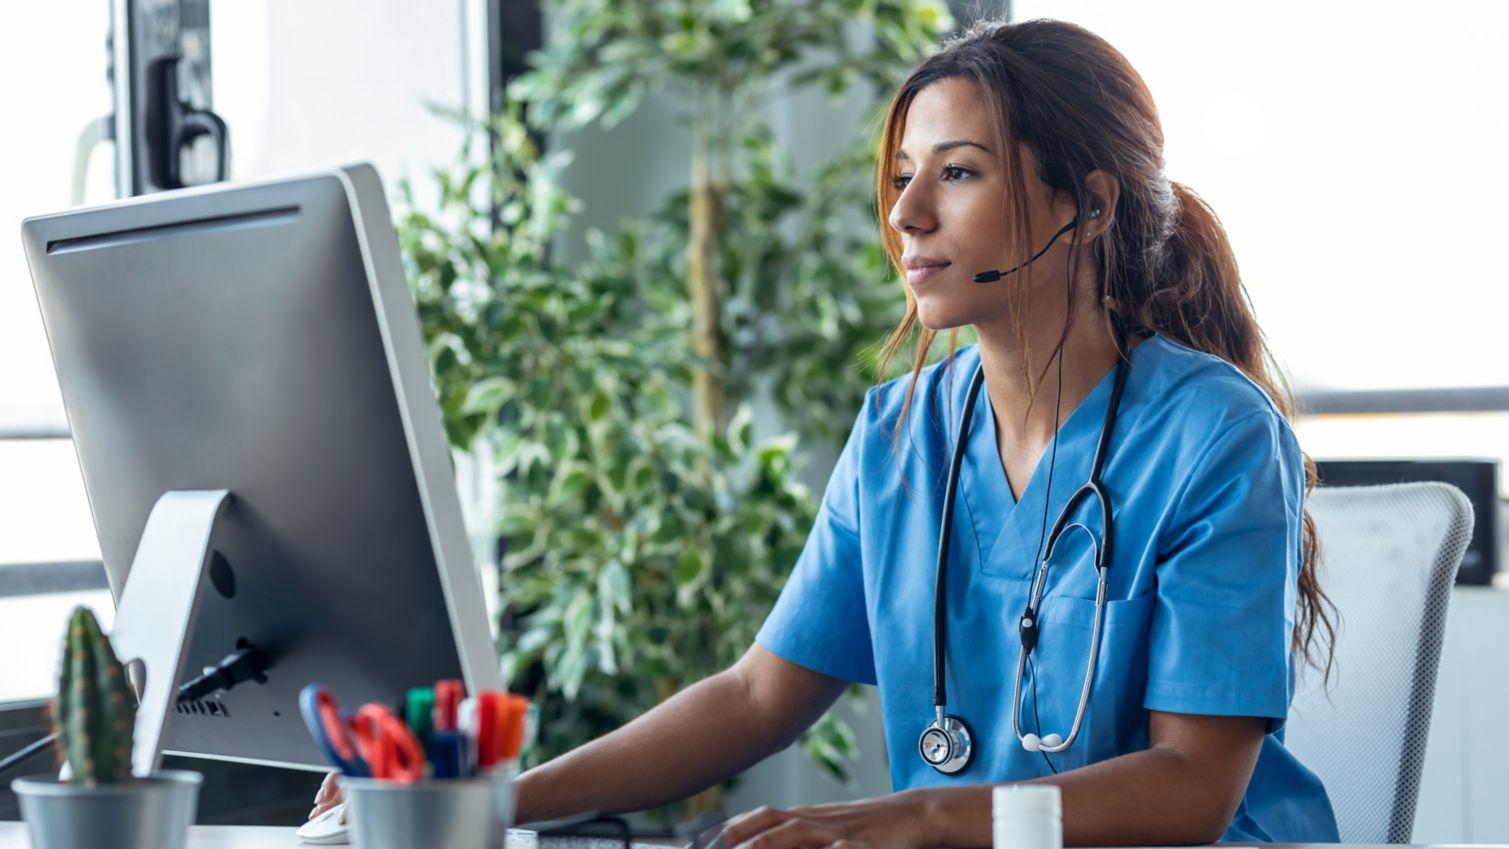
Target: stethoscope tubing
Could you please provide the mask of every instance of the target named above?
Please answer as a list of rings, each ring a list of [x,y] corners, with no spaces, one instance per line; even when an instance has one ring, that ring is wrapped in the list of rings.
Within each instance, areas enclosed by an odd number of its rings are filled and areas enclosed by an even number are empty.
[[[1039,743],[1039,751],[1055,754],[1067,750],[1077,737],[1083,721],[1093,683],[1094,673],[1098,665],[1098,657],[1106,602],[1108,568],[1097,564],[1098,575],[1091,643],[1082,687],[1074,719],[1070,730],[1061,743],[1054,745]],[[1028,653],[1026,646],[1020,647],[1013,688],[1013,701],[1012,722],[1013,730],[1019,740],[1025,737],[1020,725],[1021,689]],[[1048,566],[1048,556],[1045,555],[1034,581],[1031,599],[1032,610],[1038,608]],[[1089,534],[1089,529],[1081,523],[1073,523],[1067,529],[1080,528]]]
[[[1040,744],[1038,750],[1052,754],[1064,751],[1075,741],[1081,728],[1098,661],[1106,605],[1107,579],[1114,539],[1110,499],[1099,479],[1117,417],[1128,369],[1127,363],[1118,359],[1111,397],[1096,447],[1089,480],[1071,495],[1055,521],[1033,578],[1028,609],[1034,620],[1046,587],[1048,566],[1057,543],[1064,533],[1077,527],[1089,535],[1098,578],[1090,649],[1078,704],[1070,731],[1062,741],[1054,745]],[[979,390],[984,382],[983,363],[975,369],[968,390],[949,469],[942,512],[936,567],[934,641],[934,705],[941,722],[947,702],[945,682],[948,548],[951,536],[959,473]],[[1019,650],[1013,687],[1012,729],[1020,741],[1025,737],[1020,725],[1022,687],[1029,651],[1025,641]],[[1102,521],[1101,543],[1097,546],[1092,531],[1082,522],[1068,523],[1081,500],[1091,497],[1100,509]]]
[[[977,396],[984,381],[983,363],[975,371],[967,391],[965,404],[949,469],[941,520],[935,572],[934,649],[934,702],[941,718],[941,710],[947,703],[945,677],[947,598],[948,543],[951,537],[958,478],[964,453],[964,441],[969,432]]]

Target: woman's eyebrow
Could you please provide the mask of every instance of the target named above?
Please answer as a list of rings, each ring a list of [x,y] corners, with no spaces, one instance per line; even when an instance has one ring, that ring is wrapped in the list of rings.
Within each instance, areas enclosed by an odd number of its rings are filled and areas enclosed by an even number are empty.
[[[973,141],[961,139],[957,139],[939,142],[935,144],[932,149],[934,153],[938,153],[957,148],[967,146],[978,148],[988,154],[990,153],[989,149],[982,145]],[[896,156],[896,160],[906,160],[910,158],[904,150],[898,149]]]

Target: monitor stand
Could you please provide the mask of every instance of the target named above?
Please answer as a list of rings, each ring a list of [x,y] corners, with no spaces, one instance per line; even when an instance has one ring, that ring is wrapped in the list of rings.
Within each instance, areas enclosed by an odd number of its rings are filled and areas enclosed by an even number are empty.
[[[119,599],[110,638],[114,650],[123,663],[143,661],[145,681],[134,681],[140,699],[135,722],[132,771],[138,777],[151,774],[160,767],[162,739],[168,716],[175,704],[178,684],[183,675],[188,642],[196,624],[204,580],[212,558],[215,527],[231,497],[228,490],[170,491],[160,497],[150,513]]]

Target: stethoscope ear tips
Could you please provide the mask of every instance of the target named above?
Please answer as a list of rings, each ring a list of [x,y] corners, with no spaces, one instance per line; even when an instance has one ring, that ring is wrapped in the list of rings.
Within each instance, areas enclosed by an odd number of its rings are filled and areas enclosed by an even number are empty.
[[[1026,751],[1035,753],[1047,749],[1051,749],[1061,746],[1064,740],[1058,733],[1051,733],[1042,737],[1033,733],[1026,733],[1021,738],[1021,744]]]

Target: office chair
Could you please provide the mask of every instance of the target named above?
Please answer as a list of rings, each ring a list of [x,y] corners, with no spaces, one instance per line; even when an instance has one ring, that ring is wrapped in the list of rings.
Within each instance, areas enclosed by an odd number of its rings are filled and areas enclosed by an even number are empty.
[[[1408,843],[1411,837],[1450,593],[1475,520],[1468,500],[1458,488],[1442,483],[1408,483],[1373,487],[1316,487],[1308,502],[1317,525],[1321,547],[1320,583],[1339,613],[1332,680],[1327,687],[1319,669],[1300,668],[1285,732],[1285,745],[1322,778],[1330,797],[1343,843]]]

